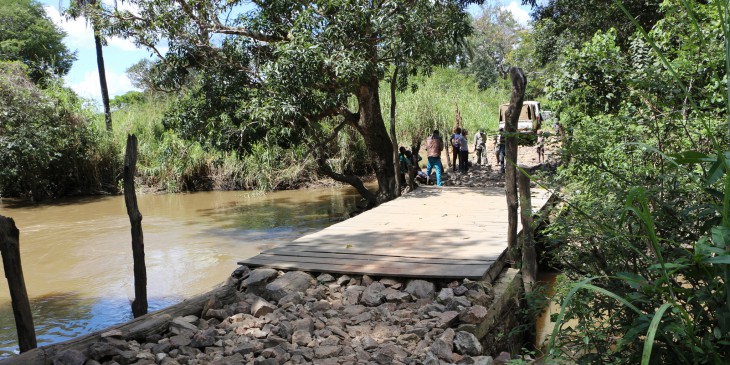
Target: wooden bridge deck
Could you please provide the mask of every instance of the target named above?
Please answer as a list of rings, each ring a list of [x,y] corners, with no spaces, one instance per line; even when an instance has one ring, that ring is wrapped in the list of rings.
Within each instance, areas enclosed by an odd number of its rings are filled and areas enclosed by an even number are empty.
[[[422,186],[414,192],[315,233],[304,236],[292,242],[269,249],[254,257],[240,261],[242,265],[304,270],[308,271],[385,276],[462,279],[480,279],[498,274],[503,265],[498,262],[507,248],[507,210],[504,188],[443,188]],[[545,191],[533,190],[532,197],[533,211],[540,209],[548,199]]]

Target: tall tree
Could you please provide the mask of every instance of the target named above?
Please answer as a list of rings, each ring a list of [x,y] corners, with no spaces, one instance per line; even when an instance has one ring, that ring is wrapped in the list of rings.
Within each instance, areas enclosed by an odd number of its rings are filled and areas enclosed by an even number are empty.
[[[31,77],[36,83],[49,75],[62,76],[67,74],[76,58],[75,53],[68,50],[62,41],[65,34],[62,30],[58,29],[48,17],[41,4],[33,0],[0,0],[0,54],[0,60],[9,61],[21,61],[29,67]]]
[[[240,14],[244,1],[132,0],[136,13],[110,8],[106,13],[109,32],[131,38],[155,51],[164,39],[170,49],[164,56],[157,52],[172,68],[184,74],[192,69],[204,74],[231,76],[217,80],[217,86],[234,80],[236,89],[246,88],[243,96],[237,105],[245,123],[264,125],[271,130],[283,125],[314,141],[312,151],[324,172],[334,179],[353,184],[372,205],[392,199],[396,196],[393,148],[384,123],[379,96],[379,85],[392,65],[399,65],[399,85],[408,85],[408,76],[430,71],[432,66],[453,63],[461,52],[464,38],[472,31],[464,7],[478,1],[460,0],[438,1],[397,0],[393,1],[341,0],[297,1],[293,0],[253,1],[256,7]],[[358,178],[334,172],[328,165],[326,144],[345,126],[353,127],[364,139],[379,185],[377,193],[370,193]],[[321,121],[333,117],[339,122],[332,135],[325,134]]]
[[[509,72],[508,55],[520,45],[521,39],[526,29],[518,23],[510,11],[497,5],[485,5],[480,6],[481,13],[473,20],[474,33],[470,39],[470,44],[473,53],[469,65],[469,71],[478,81],[480,89],[485,89],[493,85],[497,80],[498,76],[505,76]],[[525,65],[514,65],[521,67]]]
[[[105,65],[103,55],[103,39],[98,25],[98,21],[95,16],[98,5],[97,0],[72,0],[71,6],[68,13],[73,19],[86,15],[91,24],[93,33],[96,53],[96,57],[101,93],[107,131],[111,132],[112,128],[112,124],[110,102],[105,72]]]
[[[588,41],[599,30],[606,31],[612,28],[616,29],[620,46],[627,46],[631,35],[635,32],[634,24],[628,20],[618,4],[622,4],[634,16],[636,21],[648,30],[661,18],[660,6],[663,1],[655,0],[624,0],[619,2],[615,1],[593,0],[551,0],[540,2],[533,0],[527,0],[534,8],[532,16],[536,22],[536,27],[537,55],[542,64],[557,60],[561,53],[566,48],[578,49],[582,43]]]

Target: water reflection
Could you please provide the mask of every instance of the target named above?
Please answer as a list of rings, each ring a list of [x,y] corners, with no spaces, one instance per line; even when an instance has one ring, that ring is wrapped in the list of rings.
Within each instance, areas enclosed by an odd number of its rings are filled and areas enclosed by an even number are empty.
[[[138,203],[142,213],[150,305],[151,310],[159,309],[210,289],[224,280],[236,268],[236,261],[255,255],[263,249],[291,240],[345,219],[360,198],[352,188],[278,192],[264,195],[244,192],[216,192],[139,196]],[[133,279],[130,228],[123,197],[104,197],[65,200],[43,205],[32,205],[0,203],[0,214],[14,218],[21,233],[20,246],[26,284],[32,304],[39,346],[66,340],[131,319],[129,302],[133,295]],[[0,282],[0,360],[17,350],[16,336],[7,283],[3,278]]]

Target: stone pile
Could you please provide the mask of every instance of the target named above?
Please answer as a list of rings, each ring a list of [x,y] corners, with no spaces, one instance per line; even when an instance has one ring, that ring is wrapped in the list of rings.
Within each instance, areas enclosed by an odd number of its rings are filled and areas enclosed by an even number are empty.
[[[487,309],[493,300],[491,289],[486,283],[467,280],[439,283],[430,281],[323,274],[315,276],[299,271],[282,272],[266,268],[251,270],[242,266],[234,274],[238,281],[237,299],[233,304],[208,303],[201,314],[174,318],[161,334],[151,335],[143,341],[124,341],[118,331],[103,333],[101,341],[92,344],[86,352],[67,350],[58,354],[54,363],[72,365],[153,365],[304,364],[477,364],[484,365],[504,363],[484,354],[480,342],[474,335],[476,327],[487,315]]]

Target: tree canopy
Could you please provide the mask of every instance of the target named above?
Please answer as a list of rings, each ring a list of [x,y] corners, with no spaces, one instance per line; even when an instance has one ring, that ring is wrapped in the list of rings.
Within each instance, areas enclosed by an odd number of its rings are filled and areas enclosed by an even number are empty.
[[[203,82],[198,92],[206,94],[206,100],[220,100],[221,104],[207,110],[208,116],[226,114],[226,118],[213,118],[241,141],[273,132],[275,138],[309,139],[313,142],[312,154],[317,160],[323,172],[338,180],[353,184],[372,204],[394,198],[395,177],[392,148],[383,121],[378,93],[379,83],[393,66],[400,68],[399,88],[406,89],[409,75],[430,72],[432,66],[453,63],[461,52],[471,29],[465,7],[474,1],[457,0],[432,2],[407,0],[376,1],[354,0],[320,1],[254,1],[255,8],[241,13],[243,1],[133,0],[137,13],[108,9],[101,14],[108,32],[134,39],[137,43],[158,50],[165,40],[169,50],[166,54],[158,53],[167,69],[162,79],[173,84],[185,80],[194,72]],[[356,177],[336,173],[328,166],[326,145],[333,137],[324,126],[327,120],[335,120],[335,133],[346,127],[353,128],[362,136],[379,183],[378,193],[370,193]]]
[[[0,43],[0,60],[11,61],[20,61],[29,67],[31,79],[38,81],[47,76],[63,76],[67,74],[76,58],[75,53],[68,50],[62,41],[66,34],[52,23],[41,4],[34,0],[0,0]]]

